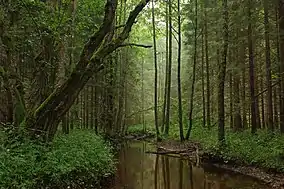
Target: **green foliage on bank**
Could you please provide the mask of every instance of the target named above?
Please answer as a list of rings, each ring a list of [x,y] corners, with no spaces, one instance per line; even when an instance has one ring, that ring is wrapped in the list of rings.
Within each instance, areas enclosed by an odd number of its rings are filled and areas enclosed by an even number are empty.
[[[242,163],[272,170],[275,170],[280,172],[284,172],[284,137],[279,134],[271,134],[264,131],[260,131],[253,135],[248,131],[237,132],[233,132],[229,130],[226,130],[226,144],[221,150],[218,144],[217,137],[218,135],[217,128],[205,129],[200,126],[195,126],[192,131],[192,139],[200,142],[202,146],[204,151],[210,155],[221,158],[225,161],[229,161]]]
[[[193,126],[190,139],[196,141],[200,143],[204,152],[214,158],[220,159],[226,162],[231,162],[243,164],[252,165],[274,171],[284,172],[284,136],[277,133],[270,133],[266,131],[259,131],[254,135],[251,134],[249,130],[247,130],[240,132],[234,132],[228,129],[226,131],[226,145],[221,148],[218,144],[218,135],[217,126],[210,129],[204,128],[196,122],[194,126]],[[171,125],[169,136],[167,138],[162,134],[164,140],[174,139],[175,140],[179,140],[179,130],[178,125]],[[141,125],[138,125],[128,128],[137,133],[137,132],[141,131]],[[154,126],[148,127],[148,131],[154,131]],[[184,133],[186,133],[186,129],[184,129]]]
[[[150,125],[146,124],[148,125],[145,125],[145,131],[144,133],[143,124],[136,124],[138,125],[133,125],[128,127],[127,130],[127,134],[132,135],[143,135],[145,134],[154,135],[156,134],[155,129],[155,128]]]
[[[40,188],[40,186],[58,187],[63,188],[70,186],[75,186],[82,185],[86,186],[91,185],[98,185],[105,178],[110,176],[115,171],[115,165],[114,158],[111,151],[111,147],[100,137],[89,131],[79,131],[75,130],[70,134],[57,136],[53,143],[47,146],[43,146],[42,144],[36,144],[28,139],[24,139],[20,142],[12,142],[8,145],[1,144],[0,159],[0,188]]]

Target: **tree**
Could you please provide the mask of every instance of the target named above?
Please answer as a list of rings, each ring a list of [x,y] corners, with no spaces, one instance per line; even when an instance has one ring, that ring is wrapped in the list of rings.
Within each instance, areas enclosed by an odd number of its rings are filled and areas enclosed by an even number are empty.
[[[220,144],[223,145],[225,141],[225,114],[224,105],[225,107],[224,100],[224,90],[226,71],[227,60],[228,46],[228,26],[229,22],[228,13],[228,7],[227,0],[223,0],[222,2],[223,8],[223,35],[223,44],[222,61],[218,66],[218,72],[219,70],[218,77],[218,139]]]
[[[154,57],[155,75],[154,92],[154,109],[155,125],[157,138],[159,138],[159,134],[158,119],[158,72],[157,59],[157,55],[156,38],[155,17],[154,0],[152,0],[152,17],[153,35],[153,39],[154,49],[153,54],[154,52]]]
[[[281,133],[284,133],[284,94],[283,96],[284,92],[284,54],[284,2],[283,0],[279,0],[279,12],[279,34],[280,52],[280,80],[281,82],[280,87],[281,93],[280,112],[280,127]]]
[[[251,10],[252,4],[252,0],[249,0],[248,3],[248,21],[249,19],[248,28],[248,42],[249,60],[249,76],[250,80],[249,81],[250,85],[250,89],[251,111],[251,133],[253,134],[256,132],[257,128],[257,116],[256,118],[257,110],[255,94],[255,85],[254,66],[254,59],[252,35],[252,15]]]
[[[269,24],[268,5],[268,1],[266,0],[264,0],[264,17],[265,35],[265,47],[266,65],[266,74],[267,92],[267,105],[268,127],[272,132],[273,130],[273,110],[272,95],[271,76],[271,67],[270,48]]]
[[[182,116],[183,118],[182,103],[182,99],[181,82],[181,49],[182,45],[181,34],[182,36],[181,29],[181,19],[180,4],[180,0],[178,0],[178,72],[177,76],[178,84],[178,104],[179,120],[179,124],[180,140],[182,141],[184,140],[183,127],[183,121]]]
[[[172,63],[172,42],[173,44],[172,35],[172,30],[173,26],[172,21],[172,0],[170,0],[168,1],[168,5],[169,15],[168,13],[169,19],[168,17],[169,21],[169,49],[168,62],[169,60],[167,76],[168,77],[167,84],[167,94],[166,111],[165,128],[165,134],[167,135],[169,134],[170,118],[171,100],[171,81]]]
[[[105,57],[118,48],[124,46],[128,45],[123,43],[128,37],[136,18],[149,1],[150,0],[141,1],[130,14],[122,32],[115,38],[108,41],[104,40],[113,30],[112,26],[114,21],[117,4],[117,0],[107,0],[105,7],[105,14],[103,22],[98,31],[94,33],[85,45],[81,54],[80,59],[77,63],[75,68],[68,79],[60,86],[56,88],[52,94],[34,111],[26,118],[26,125],[32,136],[40,135],[44,137],[45,140],[52,140],[57,130],[58,125],[61,119],[69,109],[74,102],[81,90],[93,74],[103,69],[104,65],[103,58]]]
[[[192,79],[190,95],[189,102],[189,111],[188,120],[189,124],[186,136],[186,140],[188,140],[190,136],[192,127],[193,125],[193,118],[194,98],[195,83],[196,77],[196,73],[197,55],[197,38],[198,20],[198,2],[199,1],[195,0],[195,6],[194,11],[195,9],[194,22],[194,49],[193,62]]]

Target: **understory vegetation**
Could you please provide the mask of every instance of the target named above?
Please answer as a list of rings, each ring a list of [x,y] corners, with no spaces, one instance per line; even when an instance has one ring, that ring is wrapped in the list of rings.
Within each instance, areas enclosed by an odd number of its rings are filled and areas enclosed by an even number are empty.
[[[113,174],[115,169],[115,164],[110,145],[105,142],[102,138],[88,131],[75,131],[67,135],[60,135],[55,138],[52,144],[48,145],[37,144],[33,141],[23,138],[22,142],[16,141],[12,141],[5,145],[1,143],[0,162],[0,188],[34,188],[47,187],[65,188],[68,186],[78,186],[82,185],[86,186],[97,185],[102,181]]]
[[[228,128],[226,131],[226,143],[221,149],[217,139],[218,132],[217,127],[208,128],[204,128],[196,123],[192,129],[191,140],[195,141],[201,144],[203,154],[211,157],[208,158],[221,160],[227,163],[235,163],[240,164],[251,165],[271,171],[284,172],[284,156],[283,152],[284,140],[284,136],[279,133],[273,133],[269,134],[265,131],[258,131],[255,135],[251,135],[250,131],[246,130],[241,132],[234,132]],[[177,125],[173,125],[168,137],[162,136],[163,139],[170,140],[179,140],[179,129]],[[133,134],[137,135],[141,134],[145,134],[143,131],[143,125],[135,125],[130,127],[129,128],[129,134]],[[147,125],[146,128],[147,133],[155,133],[155,128],[151,125]]]

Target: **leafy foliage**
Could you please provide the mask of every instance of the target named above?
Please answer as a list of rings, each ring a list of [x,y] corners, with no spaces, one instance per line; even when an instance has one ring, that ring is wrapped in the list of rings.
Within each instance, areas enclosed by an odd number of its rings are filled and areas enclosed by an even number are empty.
[[[58,136],[52,144],[47,148],[44,146],[33,143],[32,141],[26,140],[14,146],[1,147],[0,158],[0,188],[37,188],[43,185],[52,187],[59,186],[64,187],[72,185],[98,185],[102,178],[105,178],[111,175],[115,171],[115,166],[110,146],[104,142],[102,138],[94,134],[87,131],[73,131],[70,135]]]
[[[244,163],[249,165],[253,165],[282,172],[284,171],[284,167],[283,150],[284,141],[283,137],[279,134],[268,134],[264,131],[260,131],[255,135],[251,135],[250,131],[238,132],[232,132],[229,130],[226,131],[226,145],[224,148],[220,149],[217,142],[217,128],[207,129],[198,126],[193,128],[192,135],[192,139],[199,141],[202,145],[205,152],[212,156],[218,157],[226,161],[230,161]]]

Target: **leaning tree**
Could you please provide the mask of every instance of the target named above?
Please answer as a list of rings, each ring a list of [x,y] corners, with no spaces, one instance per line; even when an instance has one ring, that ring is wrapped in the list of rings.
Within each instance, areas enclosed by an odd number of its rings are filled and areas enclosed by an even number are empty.
[[[49,141],[52,140],[58,128],[60,122],[65,114],[70,108],[82,89],[94,73],[98,72],[104,68],[104,59],[110,54],[120,47],[131,46],[136,44],[125,43],[125,40],[128,38],[136,19],[139,14],[150,0],[141,0],[132,11],[131,11],[125,24],[121,26],[115,26],[115,18],[117,6],[117,0],[107,0],[104,11],[104,18],[102,23],[98,30],[91,36],[89,40],[84,46],[79,59],[74,69],[67,80],[59,86],[47,97],[43,103],[38,106],[35,110],[30,112],[26,118],[25,123],[28,133],[33,137],[39,137]],[[117,35],[113,35],[116,31],[121,31]]]

